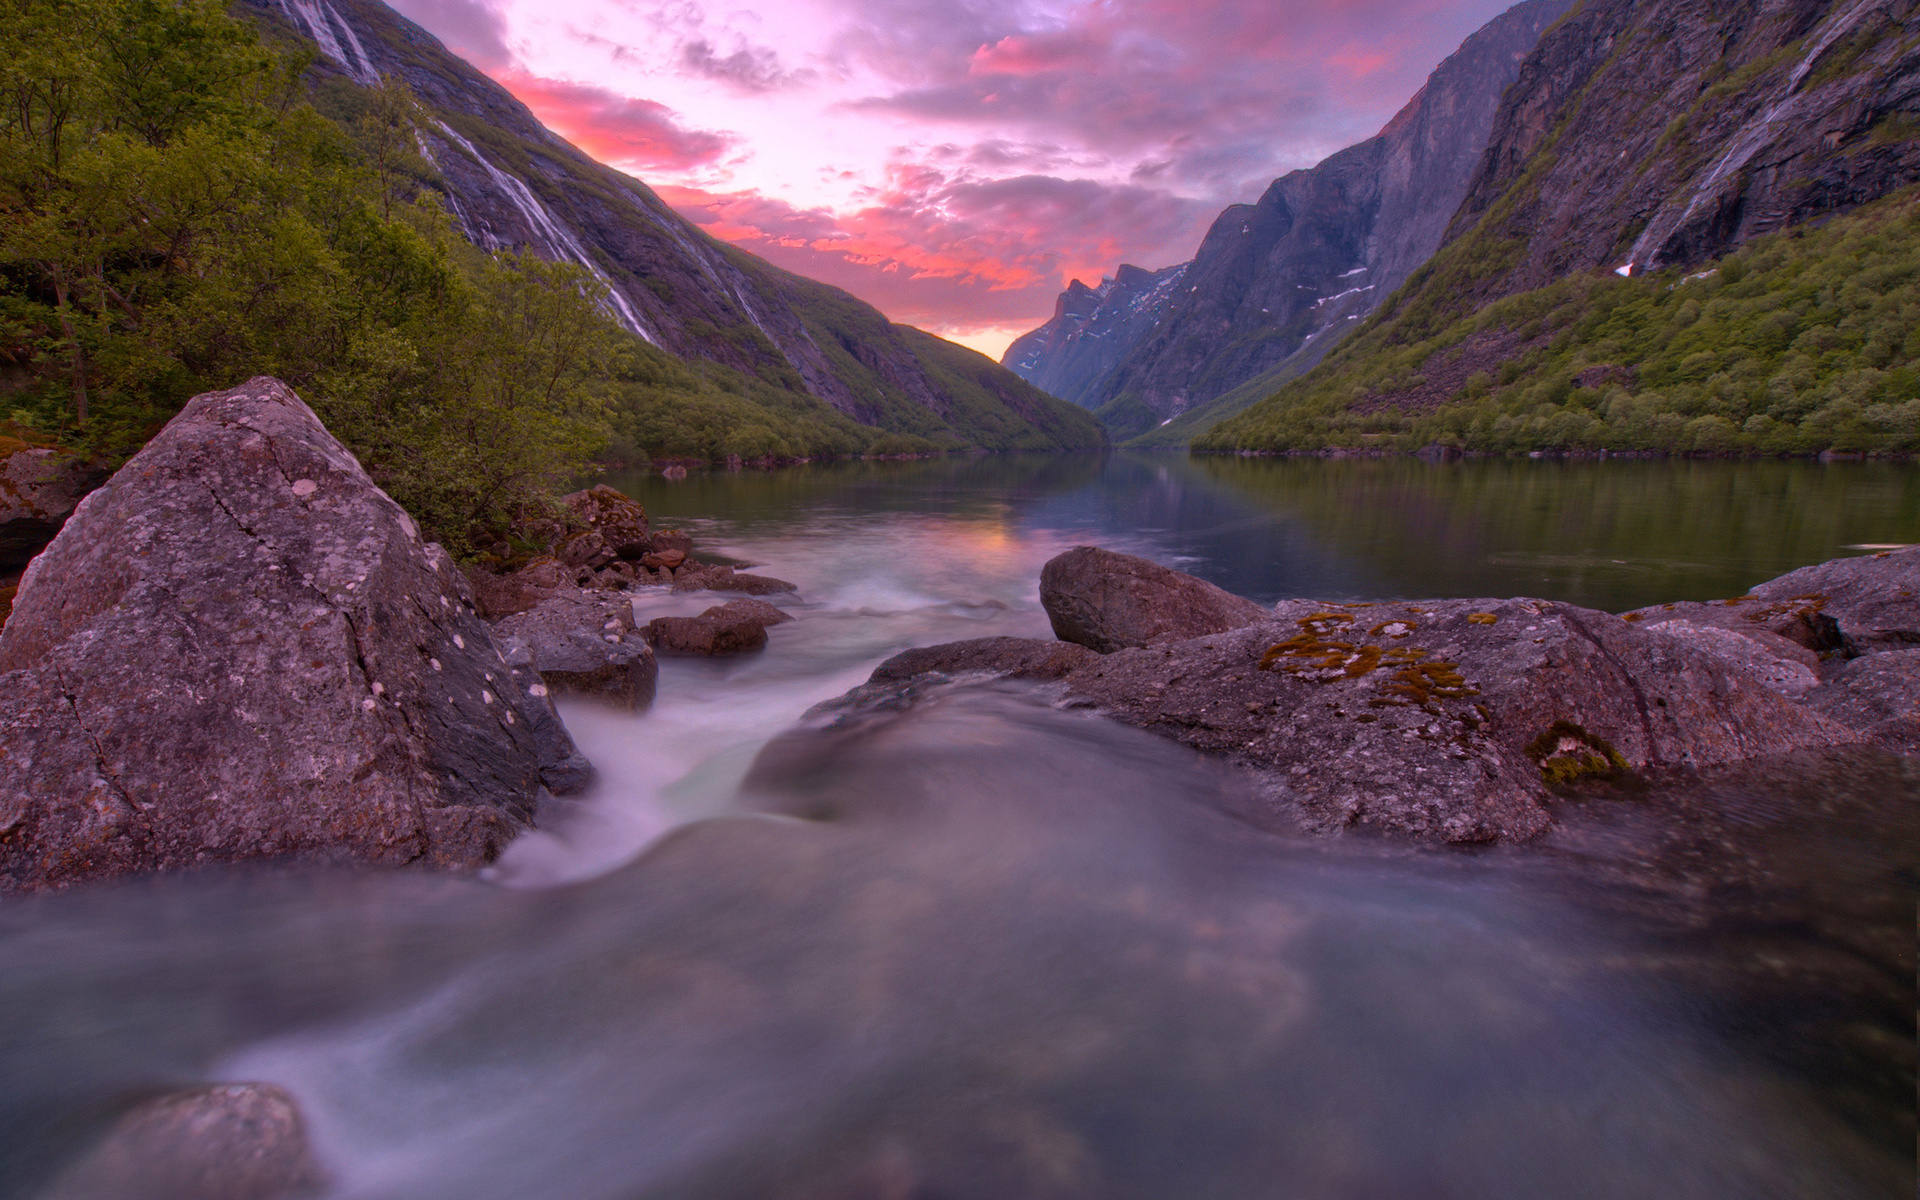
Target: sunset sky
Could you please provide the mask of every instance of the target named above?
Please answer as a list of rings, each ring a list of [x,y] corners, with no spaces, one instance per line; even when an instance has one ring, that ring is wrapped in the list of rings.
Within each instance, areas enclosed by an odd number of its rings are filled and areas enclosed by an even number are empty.
[[[1055,294],[1075,276],[1092,283],[1123,261],[1153,268],[1187,259],[1222,205],[1255,200],[1272,178],[1377,132],[1446,54],[1513,0],[562,0],[390,0],[512,91],[548,125],[595,157],[640,177],[701,227],[792,270],[845,287],[890,315],[999,356],[1008,340],[1050,317]]]

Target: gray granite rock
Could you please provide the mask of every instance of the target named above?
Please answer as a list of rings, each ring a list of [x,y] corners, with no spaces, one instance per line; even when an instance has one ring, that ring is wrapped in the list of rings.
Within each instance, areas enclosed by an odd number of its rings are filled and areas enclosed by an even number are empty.
[[[563,497],[562,501],[576,519],[599,535],[606,547],[623,559],[638,559],[652,549],[647,516],[642,506],[610,486],[602,484]]]
[[[1237,628],[1267,617],[1265,608],[1192,576],[1160,566],[1146,559],[1082,545],[1053,558],[1043,567],[1039,594],[1057,637],[1103,653],[1147,645],[1159,639],[1182,639]]]
[[[1251,766],[1270,782],[1273,803],[1316,831],[1364,827],[1423,841],[1528,839],[1549,827],[1551,785],[1667,767],[1700,767],[1804,748],[1859,743],[1861,736],[1783,697],[1689,639],[1646,630],[1607,614],[1551,602],[1517,599],[1351,605],[1284,602],[1269,620],[1233,631],[1113,653],[1066,676],[1067,695],[1123,720]]]
[[[1812,608],[1836,621],[1855,651],[1898,649],[1920,645],[1920,546],[1836,559],[1797,570],[1752,588],[1751,595],[1770,606],[1788,609],[1796,606]]]
[[[488,626],[474,614],[465,579],[283,383],[262,377],[229,391],[197,396],[145,449],[81,504],[58,538],[29,567],[0,640],[0,891],[57,885],[129,872],[262,858],[298,858],[475,868],[531,823],[564,739],[535,739],[536,706],[512,677]]]
[[[556,694],[585,696],[636,713],[652,705],[659,670],[653,649],[637,630],[630,601],[619,593],[572,591],[550,596],[531,610],[505,618],[496,624],[496,631],[527,645],[544,689]]]
[[[1905,755],[1920,755],[1920,647],[1865,655],[1848,662],[1828,680],[1806,694],[1802,701],[1810,708],[1861,733],[1886,749]]]

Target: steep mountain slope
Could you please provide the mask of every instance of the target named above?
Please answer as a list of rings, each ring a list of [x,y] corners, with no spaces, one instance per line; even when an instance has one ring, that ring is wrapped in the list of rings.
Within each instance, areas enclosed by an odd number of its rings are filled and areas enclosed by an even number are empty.
[[[1017,374],[1052,394],[1085,407],[1098,407],[1098,384],[1164,319],[1191,263],[1150,271],[1126,263],[1092,289],[1076,278],[1057,299],[1055,313],[1047,323],[1012,342],[1001,361]]]
[[[1215,222],[1176,290],[1117,330],[1102,327],[1118,323],[1083,318],[1065,295],[1054,321],[1024,338],[1004,361],[1031,380],[1052,379],[1057,392],[1092,406],[1119,437],[1146,432],[1263,375],[1286,378],[1311,366],[1351,325],[1372,310],[1436,250],[1478,167],[1504,90],[1516,78],[1521,60],[1573,0],[1526,0],[1479,30],[1432,73],[1424,87],[1377,136],[1275,181],[1257,204],[1229,206]],[[1130,332],[1137,338],[1122,356],[1084,353],[1079,347],[1091,337],[1118,339]],[[1085,374],[1100,366],[1106,373],[1091,380]]]
[[[1776,359],[1803,335],[1819,340],[1818,303],[1791,291],[1784,275],[1768,329],[1725,328],[1723,343],[1692,346],[1722,413],[1680,379],[1600,376],[1654,349],[1609,336],[1605,321],[1574,320],[1579,304],[1616,305],[1625,293],[1588,284],[1570,302],[1566,286],[1585,277],[1633,277],[1666,271],[1657,287],[1680,286],[1683,272],[1765,235],[1860,206],[1920,179],[1920,36],[1914,0],[1588,0],[1542,39],[1504,100],[1484,160],[1440,251],[1363,328],[1309,375],[1195,441],[1201,447],[1307,448],[1406,435],[1437,411],[1483,399],[1493,381],[1509,385],[1549,351],[1597,381],[1540,398],[1576,424],[1609,394],[1607,383],[1687,422],[1695,416],[1799,422],[1835,397],[1805,393],[1819,375],[1820,348],[1809,342],[1793,363]],[[1913,281],[1879,272],[1875,292],[1898,310]],[[1881,385],[1855,380],[1853,404],[1877,404]],[[1898,348],[1860,365],[1864,371],[1897,366]],[[1846,329],[1849,339],[1876,304],[1862,299]],[[1543,315],[1566,310],[1568,321],[1543,323]],[[1664,448],[1687,448],[1677,435],[1658,442]]]
[[[510,93],[450,53],[432,36],[375,0],[242,0],[246,13],[271,33],[296,34],[316,46],[315,99],[323,109],[347,118],[364,105],[358,94],[389,76],[403,80],[435,119],[420,139],[435,187],[468,240],[485,249],[527,248],[550,260],[575,263],[597,276],[609,289],[610,315],[630,331],[680,360],[715,362],[793,396],[815,398],[862,425],[921,436],[941,446],[1004,449],[1099,445],[1105,440],[1097,424],[982,359],[964,373],[990,382],[954,390],[953,359],[973,353],[901,327],[844,292],[796,277],[710,238],[679,216],[641,182],[592,160],[546,129]]]

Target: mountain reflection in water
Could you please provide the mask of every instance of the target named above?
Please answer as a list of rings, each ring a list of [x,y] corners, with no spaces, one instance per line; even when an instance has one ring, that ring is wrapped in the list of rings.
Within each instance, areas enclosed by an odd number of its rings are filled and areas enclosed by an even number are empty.
[[[1816,756],[1561,804],[1556,832],[1533,846],[1440,851],[1291,839],[1255,828],[1242,781],[1168,741],[1049,705],[1037,691],[962,685],[847,730],[794,730],[797,717],[903,647],[991,635],[1047,636],[1036,588],[1041,562],[1079,541],[1145,554],[1259,599],[1528,594],[1615,609],[1728,594],[1856,543],[1920,541],[1920,473],[1905,464],[1287,462],[1116,455],[942,460],[614,481],[701,544],[799,584],[765,654],[734,661],[663,660],[659,703],[639,718],[570,706],[566,719],[605,779],[596,794],[512,845],[494,880],[269,870],[134,882],[0,903],[0,1198],[36,1198],[130,1104],[207,1081],[265,1080],[288,1088],[306,1115],[335,1196],[390,1200],[967,1200],[1891,1197],[1913,1196],[1915,763],[1870,754]],[[639,616],[701,610],[715,597],[647,591]]]
[[[1749,927],[1716,944],[1697,881],[1653,898],[1669,919],[1656,929],[1620,900],[1658,843],[1604,819],[1564,847],[1436,857],[1361,843],[1304,843],[1253,829],[1236,780],[1174,745],[1002,686],[957,686],[904,713],[775,740],[745,782],[746,814],[685,825],[624,868],[586,883],[524,893],[426,878],[255,875],[150,881],[8,906],[0,942],[5,1194],[28,1196],[111,1112],[140,1096],[203,1079],[275,1081],[299,1098],[336,1197],[838,1197],[1827,1197],[1912,1195],[1910,1094],[1822,1075],[1864,1025],[1882,1053],[1911,1055],[1911,1024],[1900,1025],[1898,948],[1849,996],[1825,995],[1830,946],[1814,932],[1769,941],[1775,975],[1803,975],[1825,1011],[1798,1028],[1839,1048],[1802,1071],[1747,1050],[1728,1028],[1766,1014],[1716,978],[1716,957],[1736,976],[1755,948]],[[1898,820],[1808,857],[1792,804],[1742,815],[1752,827],[1742,909],[1792,924],[1796,900],[1849,907],[1854,921],[1904,926],[1906,864],[1874,845],[1912,845]],[[1913,810],[1913,784],[1886,763],[1849,821]],[[1680,949],[1708,991],[1676,989],[1664,959]]]

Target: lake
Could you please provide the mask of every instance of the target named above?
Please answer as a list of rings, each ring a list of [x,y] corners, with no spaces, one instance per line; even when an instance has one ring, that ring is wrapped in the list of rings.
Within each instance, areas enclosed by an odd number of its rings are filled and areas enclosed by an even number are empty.
[[[118,1104],[203,1080],[271,1080],[297,1097],[335,1197],[902,1199],[1047,1197],[1907,1197],[1913,1195],[1913,897],[1920,774],[1912,761],[1864,751],[1810,756],[1563,804],[1555,833],[1533,846],[1447,850],[1277,837],[1235,819],[1246,782],[1174,744],[1003,685],[957,687],[849,734],[810,732],[799,719],[908,646],[994,635],[1049,636],[1036,582],[1047,558],[1083,542],[1144,555],[1260,600],[1529,595],[1606,609],[1727,596],[1802,564],[1920,538],[1920,473],[1904,463],[1239,459],[1117,453],[840,464],[608,479],[707,553],[798,584],[764,654],[726,661],[664,660],[655,709],[637,718],[570,703],[562,712],[604,781],[513,845],[486,881],[262,870],[86,889],[0,908],[0,1196],[64,1196],[61,1171]],[[718,596],[641,591],[638,616],[700,611]]]

